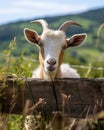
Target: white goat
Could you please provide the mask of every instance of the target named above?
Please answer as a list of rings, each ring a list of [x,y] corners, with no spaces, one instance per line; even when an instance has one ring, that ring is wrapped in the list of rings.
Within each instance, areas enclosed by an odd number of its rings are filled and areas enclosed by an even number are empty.
[[[64,52],[67,48],[72,47],[74,47],[80,45],[83,41],[84,43],[85,37],[86,39],[86,34],[84,33],[80,34],[76,34],[74,35],[70,38],[66,38],[65,32],[68,27],[68,26],[73,25],[81,26],[79,24],[73,21],[67,21],[62,24],[58,30],[54,30],[50,29],[46,21],[41,19],[40,20],[32,21],[32,23],[38,23],[42,25],[43,29],[43,32],[40,37],[39,34],[37,32],[27,28],[24,29],[24,33],[25,37],[26,38],[28,42],[36,44],[39,48],[39,57],[40,65],[33,73],[32,77],[35,78],[47,79],[62,78],[78,78],[80,77],[78,73],[77,73],[75,69],[71,68],[68,64],[62,64]]]

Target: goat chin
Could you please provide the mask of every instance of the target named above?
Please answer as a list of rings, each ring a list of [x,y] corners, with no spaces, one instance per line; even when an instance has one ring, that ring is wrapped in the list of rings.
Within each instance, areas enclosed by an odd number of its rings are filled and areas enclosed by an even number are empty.
[[[71,68],[69,64],[63,64],[60,66],[61,72],[61,77],[59,78],[80,78],[79,74],[77,72],[77,70],[76,70],[72,68]],[[39,66],[38,68],[33,71],[32,78],[39,78],[40,80],[40,73],[41,67]],[[42,78],[45,79],[49,79],[47,78]]]

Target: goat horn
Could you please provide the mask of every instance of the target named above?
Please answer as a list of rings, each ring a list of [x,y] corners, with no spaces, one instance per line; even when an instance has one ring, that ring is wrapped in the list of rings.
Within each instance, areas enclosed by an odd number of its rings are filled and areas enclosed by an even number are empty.
[[[59,28],[59,30],[64,31],[65,32],[70,25],[76,25],[81,27],[82,26],[78,23],[73,21],[67,21],[63,23]]]
[[[42,19],[38,19],[40,20],[31,21],[31,23],[40,23],[44,31],[45,30],[49,29],[48,23],[44,20]]]

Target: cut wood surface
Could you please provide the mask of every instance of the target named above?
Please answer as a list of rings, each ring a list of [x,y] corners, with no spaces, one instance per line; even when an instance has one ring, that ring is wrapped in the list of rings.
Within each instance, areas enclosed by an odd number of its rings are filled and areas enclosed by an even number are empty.
[[[57,97],[58,106],[60,111],[62,108],[62,98],[61,93],[63,93],[71,96],[65,106],[65,112],[69,115],[73,117],[79,117],[81,113],[82,115],[86,114],[88,110],[90,115],[91,114],[103,110],[104,106],[104,78],[98,79],[88,79],[84,78],[74,79],[55,79],[54,83],[53,85],[51,81],[39,80],[40,79],[25,78],[21,78],[17,80],[17,79],[12,78],[8,78],[6,83],[7,85],[7,87],[3,90],[4,92],[4,96],[2,97],[0,97],[1,110],[2,112],[11,113],[21,114],[23,111],[25,104],[28,99],[34,102],[35,103],[37,102],[39,98],[43,98],[45,100],[46,104],[44,107],[44,110],[47,115],[53,112],[53,111],[57,111],[57,108],[56,99]],[[2,86],[2,82],[0,84],[1,88]],[[55,99],[55,94],[56,92],[56,97]],[[54,92],[53,88],[54,90],[55,88],[55,93]]]

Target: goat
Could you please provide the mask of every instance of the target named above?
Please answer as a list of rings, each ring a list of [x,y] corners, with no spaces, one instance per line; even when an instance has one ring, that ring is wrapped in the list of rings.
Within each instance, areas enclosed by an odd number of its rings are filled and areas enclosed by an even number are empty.
[[[41,35],[39,35],[36,31],[26,28],[24,30],[24,35],[27,41],[36,45],[39,47],[39,57],[40,65],[33,73],[32,77],[35,78],[46,79],[48,80],[56,78],[78,78],[80,77],[76,70],[72,68],[67,64],[62,64],[63,58],[64,53],[66,49],[70,47],[74,47],[79,45],[83,43],[85,41],[87,34],[85,33],[80,34],[76,34],[72,36],[69,38],[66,37],[65,32],[67,28],[71,25],[74,25],[81,26],[81,25],[74,21],[67,21],[62,24],[59,28],[58,30],[53,30],[49,28],[48,24],[45,20],[41,19],[37,20],[31,22],[33,23],[39,23],[43,27],[43,31]]]

